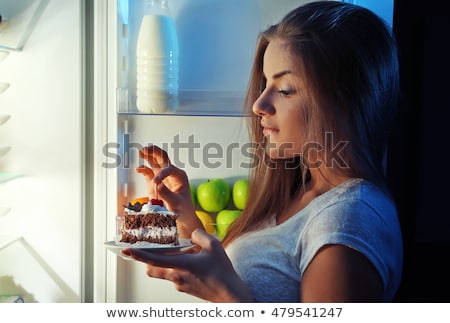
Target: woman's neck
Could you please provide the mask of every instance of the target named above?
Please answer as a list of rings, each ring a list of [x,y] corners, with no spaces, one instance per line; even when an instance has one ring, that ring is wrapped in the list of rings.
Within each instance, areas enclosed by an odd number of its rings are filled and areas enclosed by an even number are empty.
[[[330,171],[325,173],[319,169],[310,169],[310,173],[311,175],[309,181],[304,183],[297,194],[293,198],[289,206],[284,213],[279,215],[277,219],[278,224],[282,223],[291,217],[307,206],[312,200],[348,180],[349,177],[336,174]]]

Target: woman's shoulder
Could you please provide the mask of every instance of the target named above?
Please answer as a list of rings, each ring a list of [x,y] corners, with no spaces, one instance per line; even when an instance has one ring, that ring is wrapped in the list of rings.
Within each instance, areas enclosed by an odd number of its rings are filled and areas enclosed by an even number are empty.
[[[365,203],[370,205],[374,205],[380,204],[380,206],[384,206],[388,204],[393,205],[394,203],[387,188],[361,178],[353,178],[346,181],[329,191],[326,195],[324,199],[325,204],[340,206],[347,203],[351,204],[354,203]]]
[[[323,246],[329,244],[341,244],[352,248],[364,254],[375,266],[383,279],[385,286],[397,286],[401,274],[402,254],[402,238],[395,204],[389,194],[383,187],[362,179],[352,179],[330,190],[325,197],[311,209],[298,241],[298,249],[302,251],[302,263],[301,268],[303,272],[318,250]]]
[[[391,222],[397,221],[397,212],[395,204],[387,190],[381,186],[360,178],[353,178],[337,186],[321,196],[311,204],[308,213],[309,221],[321,221],[320,218],[327,222],[334,221],[340,223],[347,222],[355,224],[354,220],[364,221],[368,219],[372,221]]]

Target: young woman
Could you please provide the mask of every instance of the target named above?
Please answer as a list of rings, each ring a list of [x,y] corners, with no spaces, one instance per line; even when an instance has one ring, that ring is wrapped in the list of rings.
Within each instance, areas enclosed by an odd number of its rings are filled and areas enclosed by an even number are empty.
[[[245,106],[246,113],[253,113],[249,129],[255,148],[255,164],[252,168],[248,204],[241,217],[235,221],[222,242],[204,232],[194,212],[185,172],[170,164],[167,154],[157,147],[148,147],[139,153],[151,166],[137,168],[152,183],[156,183],[159,195],[170,209],[179,213],[180,236],[191,237],[198,248],[195,252],[178,255],[156,254],[134,249],[125,249],[123,253],[148,264],[147,275],[172,281],[178,290],[214,302],[391,302],[400,283],[402,268],[402,238],[395,206],[385,185],[383,162],[386,154],[386,145],[397,102],[399,82],[396,44],[389,30],[379,18],[368,10],[351,4],[334,1],[320,1],[306,4],[288,13],[282,21],[262,33],[258,43]]]

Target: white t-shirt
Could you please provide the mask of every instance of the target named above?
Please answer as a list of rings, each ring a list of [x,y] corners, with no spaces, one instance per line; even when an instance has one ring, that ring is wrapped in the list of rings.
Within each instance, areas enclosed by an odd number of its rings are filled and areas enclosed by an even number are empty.
[[[248,233],[232,242],[226,249],[236,271],[241,278],[248,286],[256,302],[300,302],[300,286],[303,273],[319,249],[328,244],[341,244],[359,251],[369,259],[377,270],[383,282],[385,303],[392,301],[401,279],[403,260],[402,236],[395,206],[389,195],[376,186],[362,179],[351,179],[317,197],[303,209],[283,223],[278,225],[273,220],[261,230]]]

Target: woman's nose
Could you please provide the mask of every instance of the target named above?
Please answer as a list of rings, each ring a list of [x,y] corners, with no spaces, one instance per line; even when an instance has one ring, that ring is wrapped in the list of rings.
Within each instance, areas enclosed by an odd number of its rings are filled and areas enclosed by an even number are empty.
[[[255,115],[262,116],[273,115],[275,112],[273,105],[269,99],[269,98],[264,91],[254,103],[252,107],[252,110]]]

